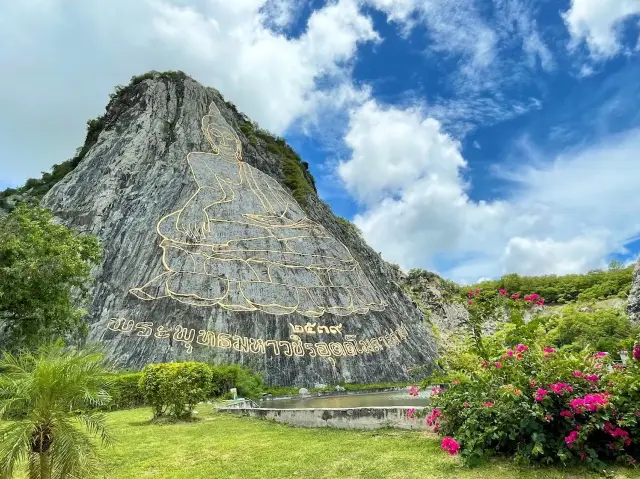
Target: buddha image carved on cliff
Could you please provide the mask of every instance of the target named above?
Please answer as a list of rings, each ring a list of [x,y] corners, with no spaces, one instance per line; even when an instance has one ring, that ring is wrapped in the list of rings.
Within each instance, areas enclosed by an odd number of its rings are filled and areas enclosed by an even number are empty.
[[[169,297],[190,305],[211,307],[216,306],[235,311],[260,311],[276,315],[296,313],[316,318],[327,312],[338,315],[346,315],[384,309],[386,302],[380,297],[346,247],[319,225],[308,219],[297,203],[279,183],[266,174],[242,161],[242,145],[236,133],[223,118],[214,102],[202,122],[203,131],[214,153],[192,152],[186,157],[197,189],[184,206],[162,218],[156,226],[161,239],[163,273],[142,286],[129,291],[143,301]]]

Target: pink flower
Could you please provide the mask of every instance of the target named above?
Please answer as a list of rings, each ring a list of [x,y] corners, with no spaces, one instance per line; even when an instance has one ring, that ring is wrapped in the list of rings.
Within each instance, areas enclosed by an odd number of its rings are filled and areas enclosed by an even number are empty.
[[[594,374],[592,375],[583,375],[583,378],[592,383],[593,384],[594,384],[599,380],[599,376]]]
[[[418,397],[420,389],[419,387],[415,386],[411,386],[409,389],[409,395],[414,397]]]
[[[565,441],[567,445],[568,448],[572,447],[573,443],[578,439],[579,433],[578,431],[574,430],[575,431],[571,431],[569,435],[565,437]]]
[[[625,368],[625,366],[620,364],[615,364],[612,366],[614,370],[624,370]]]
[[[595,358],[598,359],[608,356],[610,354],[607,352],[598,352],[595,354]]]
[[[480,293],[480,289],[476,289],[475,292],[475,294],[479,294]]]
[[[579,378],[583,376],[583,373],[580,371],[577,370],[573,372],[573,376]]]
[[[507,295],[508,294],[505,289],[500,289],[499,292],[499,294],[503,295]]]
[[[560,412],[560,416],[563,417],[574,418],[574,414],[569,410],[564,410]]]
[[[572,392],[573,391],[573,387],[566,383],[559,382],[559,383],[550,384],[549,387],[554,393],[558,395],[562,395],[564,391],[568,392]]]
[[[536,386],[536,381],[534,380],[530,380],[530,387],[533,388]]]
[[[609,403],[607,399],[608,393],[595,393],[593,394],[588,394],[583,398],[576,398],[570,401],[570,405],[573,410],[576,414],[581,414],[587,411],[594,412],[604,407]]]
[[[495,404],[493,402],[489,401],[482,403],[482,406],[486,407],[489,408],[487,407],[491,407]]]
[[[415,415],[415,408],[409,408],[407,411],[407,417],[411,419],[413,419]]]
[[[519,299],[519,294],[513,294],[512,293],[511,298],[515,300]]]
[[[469,403],[465,401],[463,404],[464,409],[465,408],[468,408],[469,407]]]
[[[468,303],[468,305],[472,305],[473,303],[473,301],[469,300]]]
[[[496,368],[500,369],[502,367],[502,363],[500,362],[496,362],[495,365]]]
[[[545,416],[545,420],[548,422],[550,422],[552,420],[552,416],[550,414],[546,414]]]
[[[440,410],[436,408],[425,418],[425,422],[428,426],[432,426],[437,423],[437,419],[441,416],[441,412]]]
[[[529,349],[528,346],[527,346],[523,344],[520,344],[516,347],[516,351],[520,353],[527,351]]]
[[[451,455],[456,455],[460,449],[460,445],[453,438],[449,437],[444,437],[441,446],[441,448],[447,452]]]
[[[635,344],[633,350],[633,358],[636,360],[640,360],[640,344]]]
[[[535,395],[535,400],[538,402],[540,402],[547,396],[548,392],[548,391],[542,388],[538,388]]]
[[[557,350],[553,348],[549,347],[544,347],[543,350],[544,352],[549,353],[555,353]]]
[[[525,356],[521,353],[517,353],[516,355],[516,359],[519,360],[523,358]]]
[[[513,357],[514,355],[514,354],[513,350],[509,349],[506,351],[506,355],[509,357]]]
[[[431,392],[431,396],[435,396],[439,394],[443,389],[439,387],[434,387]]]

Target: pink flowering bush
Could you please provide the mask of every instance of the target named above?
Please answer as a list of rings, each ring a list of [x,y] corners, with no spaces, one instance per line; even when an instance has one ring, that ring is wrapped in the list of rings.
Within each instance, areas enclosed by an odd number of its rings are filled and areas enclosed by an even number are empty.
[[[432,410],[425,411],[427,424],[445,437],[441,447],[451,454],[459,453],[466,462],[470,464],[492,455],[514,456],[521,461],[563,465],[584,463],[601,470],[606,463],[634,464],[640,457],[640,349],[623,365],[613,368],[611,355],[592,353],[570,354],[547,347],[543,348],[519,344],[510,348],[498,358],[491,358],[484,365],[469,373],[456,375],[455,381],[431,398]]]

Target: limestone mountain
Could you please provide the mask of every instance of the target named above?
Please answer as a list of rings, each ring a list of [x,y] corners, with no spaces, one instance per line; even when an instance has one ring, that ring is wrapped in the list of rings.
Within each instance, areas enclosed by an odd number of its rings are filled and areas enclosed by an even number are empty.
[[[306,163],[283,141],[260,129],[215,90],[203,86],[181,72],[149,73],[133,79],[127,87],[118,87],[103,116],[89,123],[87,141],[76,157],[15,195],[37,197],[45,192],[42,205],[52,210],[61,223],[100,238],[104,251],[102,264],[94,272],[96,280],[89,309],[90,340],[102,342],[110,355],[120,366],[138,368],[152,362],[187,360],[242,364],[261,372],[270,385],[305,385],[406,380],[408,368],[433,364],[437,353],[434,338],[421,312],[396,282],[396,271],[366,244],[354,226],[337,216],[317,197],[314,181]]]

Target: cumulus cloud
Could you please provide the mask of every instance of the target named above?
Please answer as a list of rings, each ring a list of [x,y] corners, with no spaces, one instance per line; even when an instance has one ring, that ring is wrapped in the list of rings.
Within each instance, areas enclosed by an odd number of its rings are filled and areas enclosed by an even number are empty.
[[[353,151],[351,157],[339,164],[337,171],[347,189],[362,202],[362,211],[354,220],[372,246],[387,259],[404,267],[439,269],[436,263],[449,264],[440,272],[459,281],[474,282],[481,276],[498,276],[507,272],[526,274],[544,274],[583,271],[603,266],[607,254],[624,251],[624,244],[640,232],[640,220],[634,220],[634,211],[640,210],[640,193],[636,186],[640,180],[640,164],[634,160],[640,152],[640,130],[632,131],[595,146],[549,158],[541,152],[533,152],[546,160],[533,166],[527,161],[518,162],[524,166],[497,171],[503,182],[507,182],[512,195],[500,201],[471,201],[463,176],[465,161],[460,152],[460,145],[440,129],[437,121],[423,116],[417,110],[385,107],[372,101],[352,111],[345,141]]]
[[[570,9],[563,14],[563,18],[572,37],[570,47],[574,48],[582,42],[586,42],[592,56],[597,60],[609,58],[621,52],[620,33],[620,25],[631,16],[640,14],[640,0],[572,0]]]
[[[340,92],[351,83],[349,72],[360,43],[379,41],[370,18],[361,12],[356,0],[331,1],[311,14],[302,32],[294,38],[280,31],[298,16],[300,3],[293,0],[193,0],[189,1],[149,0],[131,3],[124,0],[81,2],[72,7],[62,0],[26,0],[22,2],[3,2],[0,8],[0,44],[13,46],[0,49],[0,62],[10,75],[0,75],[0,130],[3,134],[0,150],[3,180],[18,183],[71,156],[83,139],[86,120],[100,113],[114,85],[128,82],[131,76],[150,70],[181,69],[205,84],[214,86],[259,124],[277,133],[282,133],[296,120],[340,100]]]

